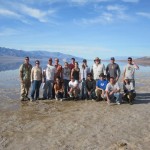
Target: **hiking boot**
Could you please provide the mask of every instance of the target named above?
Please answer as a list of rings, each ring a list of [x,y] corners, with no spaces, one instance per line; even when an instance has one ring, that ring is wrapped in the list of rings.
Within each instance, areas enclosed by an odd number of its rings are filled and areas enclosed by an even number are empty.
[[[21,97],[20,100],[23,101],[24,101],[24,97]]]

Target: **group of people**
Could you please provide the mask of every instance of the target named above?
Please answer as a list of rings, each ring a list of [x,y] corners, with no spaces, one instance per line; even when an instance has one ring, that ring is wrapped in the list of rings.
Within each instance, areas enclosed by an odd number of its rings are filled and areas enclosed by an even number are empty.
[[[133,62],[131,57],[128,57],[128,63],[125,67],[123,73],[123,94],[121,94],[121,88],[119,84],[119,80],[121,73],[119,65],[115,62],[115,58],[111,56],[110,63],[106,67],[97,56],[94,60],[94,63],[90,69],[85,58],[84,58],[81,67],[79,67],[79,63],[75,61],[75,58],[71,58],[71,63],[65,62],[63,67],[59,62],[59,59],[57,58],[54,59],[54,66],[53,63],[53,59],[49,58],[46,68],[42,69],[40,66],[40,61],[38,60],[35,61],[35,65],[33,68],[29,61],[29,57],[25,57],[24,63],[19,68],[21,84],[21,94],[20,101],[28,100],[33,101],[39,99],[39,92],[41,84],[43,89],[43,95],[42,99],[53,99],[61,101],[65,99],[74,99],[76,100],[81,99],[94,100],[98,101],[102,100],[106,100],[108,104],[114,101],[119,105],[123,101],[128,101],[131,105],[136,95],[135,90],[135,83],[134,74],[136,69],[139,69],[139,66]],[[31,85],[31,98],[28,97],[29,91]]]

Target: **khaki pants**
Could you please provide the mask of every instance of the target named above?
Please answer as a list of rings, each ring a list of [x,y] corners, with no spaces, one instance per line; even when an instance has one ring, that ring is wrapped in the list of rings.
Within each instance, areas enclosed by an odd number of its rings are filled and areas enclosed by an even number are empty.
[[[21,94],[20,94],[22,98],[27,97],[28,97],[29,87],[30,89],[31,84],[30,80],[28,81],[24,81],[24,83],[21,83]]]

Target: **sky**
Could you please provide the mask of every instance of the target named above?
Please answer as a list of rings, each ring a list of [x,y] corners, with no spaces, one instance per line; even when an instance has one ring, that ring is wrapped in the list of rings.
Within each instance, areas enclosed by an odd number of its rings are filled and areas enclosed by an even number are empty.
[[[150,56],[150,0],[0,0],[0,47],[12,48],[20,50],[32,51],[33,50],[41,50],[55,52],[60,52],[88,59],[92,59],[98,56],[99,58],[104,59],[113,56],[136,56],[140,57],[145,56]]]

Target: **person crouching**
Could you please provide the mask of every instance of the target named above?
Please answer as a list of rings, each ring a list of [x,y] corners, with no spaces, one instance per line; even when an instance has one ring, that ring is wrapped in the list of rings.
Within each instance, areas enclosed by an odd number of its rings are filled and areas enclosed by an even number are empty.
[[[133,103],[134,98],[136,97],[136,93],[133,85],[133,82],[132,82],[127,78],[124,79],[123,87],[124,93],[122,99],[128,102],[129,102],[130,105],[134,104]]]
[[[63,99],[64,89],[62,81],[61,83],[61,78],[58,76],[57,78],[56,76],[54,88],[55,94],[55,99],[58,100],[62,101]]]
[[[72,97],[76,99],[78,99],[80,92],[79,85],[77,79],[76,81],[72,75],[71,78],[71,82],[70,80],[69,85],[70,89],[68,93],[70,97]]]

